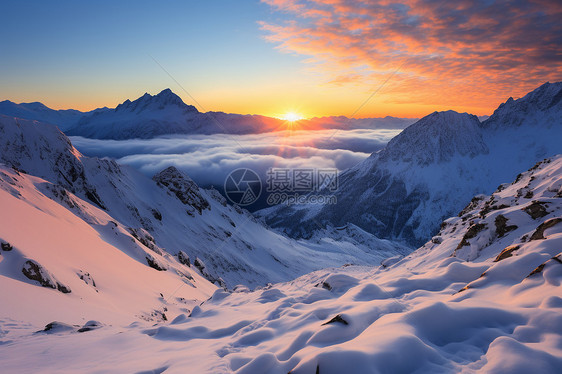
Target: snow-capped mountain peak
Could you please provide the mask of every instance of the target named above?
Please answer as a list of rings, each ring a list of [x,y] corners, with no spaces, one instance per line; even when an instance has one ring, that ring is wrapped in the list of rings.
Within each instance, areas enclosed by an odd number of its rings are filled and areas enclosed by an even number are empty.
[[[550,127],[558,119],[562,116],[562,82],[551,83],[547,82],[536,89],[530,92],[523,97],[515,100],[511,97],[504,103],[498,107],[490,118],[483,122],[483,126],[488,128],[513,127],[518,127],[525,123]]]
[[[269,225],[296,237],[307,236],[316,229],[318,223],[342,226],[350,222],[380,238],[402,239],[412,244],[421,244],[420,240],[436,232],[438,220],[454,213],[467,203],[468,196],[492,192],[500,182],[514,178],[518,171],[528,168],[536,161],[562,152],[562,83],[547,83],[517,100],[510,99],[496,110],[490,118],[481,123],[476,116],[449,111],[432,113],[407,128],[389,142],[386,147],[339,176],[339,188],[336,192],[337,204],[324,206],[311,213],[305,215],[303,206],[277,206],[255,213],[264,217]]]
[[[479,119],[475,116],[465,113],[460,113],[450,110],[442,112],[435,112],[421,119],[407,128],[389,142],[386,148],[381,151],[378,156],[382,160],[403,161],[407,162],[412,161],[424,165],[437,162],[449,161],[455,154],[474,157],[479,154],[487,153],[488,149],[482,138]]]
[[[148,110],[163,110],[170,106],[176,106],[188,112],[198,112],[196,108],[193,106],[185,104],[182,99],[168,88],[155,95],[151,95],[147,93],[133,101],[127,100],[116,107],[115,111],[141,113]]]

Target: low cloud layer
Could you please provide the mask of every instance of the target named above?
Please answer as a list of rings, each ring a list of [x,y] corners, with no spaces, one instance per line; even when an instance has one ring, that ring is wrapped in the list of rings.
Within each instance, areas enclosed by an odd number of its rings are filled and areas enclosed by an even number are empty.
[[[201,186],[222,186],[227,175],[236,168],[250,168],[263,177],[270,167],[309,168],[335,168],[343,170],[353,166],[384,146],[393,137],[401,131],[393,129],[373,130],[351,130],[287,131],[256,135],[211,135],[173,136],[144,140],[138,139],[121,141],[88,139],[80,137],[71,137],[73,144],[84,154],[90,156],[115,158],[120,163],[132,166],[149,176],[169,166],[173,165],[186,172]]]

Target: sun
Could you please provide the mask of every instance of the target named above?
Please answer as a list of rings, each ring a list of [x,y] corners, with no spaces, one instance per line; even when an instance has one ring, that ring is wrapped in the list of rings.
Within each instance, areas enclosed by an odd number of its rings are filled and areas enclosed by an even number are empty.
[[[282,119],[289,122],[294,122],[302,119],[304,118],[300,115],[294,112],[289,112],[285,114]]]

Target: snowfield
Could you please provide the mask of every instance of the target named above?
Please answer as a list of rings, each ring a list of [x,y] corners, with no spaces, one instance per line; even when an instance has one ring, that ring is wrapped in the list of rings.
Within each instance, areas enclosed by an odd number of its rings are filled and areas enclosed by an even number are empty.
[[[317,271],[294,280],[250,291],[243,286],[229,292],[218,288],[210,298],[186,313],[176,311],[167,322],[150,323],[133,318],[129,325],[120,319],[101,315],[90,331],[78,332],[78,327],[86,322],[80,319],[81,313],[64,303],[75,292],[65,295],[55,290],[46,291],[61,298],[60,313],[51,318],[71,325],[55,325],[50,331],[40,332],[39,319],[22,318],[12,314],[1,322],[0,360],[5,373],[66,372],[223,373],[404,373],[419,372],[558,373],[562,363],[562,202],[562,155],[539,163],[512,183],[503,185],[491,196],[478,196],[457,216],[444,220],[439,234],[404,259],[395,258],[378,267],[347,266]],[[23,282],[6,281],[6,269],[2,266],[2,300],[11,297],[6,283],[30,295],[30,304],[46,290]],[[78,291],[78,277],[72,281],[61,269],[60,278]],[[2,265],[15,253],[2,251]],[[49,268],[56,269],[56,263],[41,258]],[[2,227],[11,221],[3,215]]]

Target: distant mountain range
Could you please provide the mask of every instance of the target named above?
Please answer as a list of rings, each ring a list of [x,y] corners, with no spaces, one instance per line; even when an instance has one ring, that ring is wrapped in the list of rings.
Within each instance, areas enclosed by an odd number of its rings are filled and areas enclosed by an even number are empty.
[[[372,154],[369,158],[341,174],[338,189],[335,193],[337,204],[312,206],[308,205],[276,206],[257,212],[269,225],[295,237],[308,237],[319,226],[353,224],[381,238],[405,240],[412,245],[419,245],[438,230],[441,220],[459,211],[474,195],[493,192],[500,183],[514,178],[520,170],[527,169],[540,159],[562,153],[562,82],[543,85],[518,100],[511,98],[503,104],[487,119],[481,122],[476,116],[449,111],[432,113],[407,128],[389,142],[385,148]],[[333,192],[323,191],[327,195]]]
[[[245,115],[216,112],[201,113],[194,106],[186,104],[168,88],[155,95],[146,94],[133,101],[127,100],[113,109],[101,108],[88,112],[82,112],[75,110],[53,110],[40,103],[27,103],[17,104],[7,100],[0,102],[0,114],[26,119],[35,120],[56,125],[69,136],[81,136],[89,138],[122,140],[135,138],[148,139],[163,135],[182,134],[252,134],[283,130],[287,130],[287,122],[281,119],[257,115]],[[402,129],[414,122],[416,119],[390,117],[378,118],[352,119],[342,116],[301,119],[297,128],[304,130],[325,129],[372,129],[376,128],[393,129]]]

